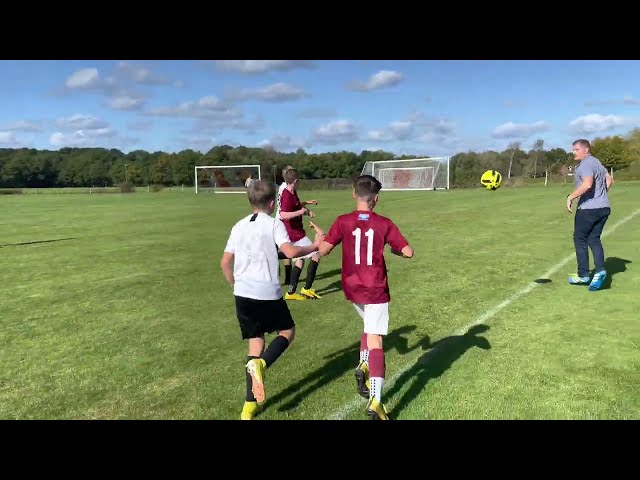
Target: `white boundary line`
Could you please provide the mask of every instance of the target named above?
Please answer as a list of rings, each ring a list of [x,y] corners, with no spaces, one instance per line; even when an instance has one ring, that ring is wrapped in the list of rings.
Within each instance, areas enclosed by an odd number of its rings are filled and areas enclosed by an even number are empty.
[[[487,321],[519,298],[529,293],[540,284],[532,282],[525,287],[479,316],[475,318],[472,322],[455,332],[455,335],[463,335],[471,328]],[[367,400],[357,396],[356,400],[344,405],[335,412],[329,419],[334,420],[343,420],[357,407],[363,404]],[[401,376],[413,366],[419,357],[425,354],[421,354],[416,356],[405,366],[396,373],[389,379],[385,381],[385,388],[392,388],[395,382]],[[574,252],[552,267],[539,278],[548,278],[559,270],[570,261],[576,258]],[[613,233],[616,229],[629,221],[640,213],[640,208],[606,230],[602,236],[603,238]],[[439,348],[437,346],[426,354],[430,355]]]

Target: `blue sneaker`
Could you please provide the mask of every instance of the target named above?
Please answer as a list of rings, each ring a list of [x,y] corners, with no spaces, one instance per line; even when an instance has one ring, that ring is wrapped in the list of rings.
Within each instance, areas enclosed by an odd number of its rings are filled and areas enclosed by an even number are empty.
[[[569,283],[575,285],[585,285],[589,284],[590,277],[589,276],[583,277],[581,277],[577,274],[572,274],[569,278]]]
[[[605,270],[601,270],[603,271],[596,272],[589,286],[589,291],[594,291],[599,290],[602,286],[607,276],[607,272]]]

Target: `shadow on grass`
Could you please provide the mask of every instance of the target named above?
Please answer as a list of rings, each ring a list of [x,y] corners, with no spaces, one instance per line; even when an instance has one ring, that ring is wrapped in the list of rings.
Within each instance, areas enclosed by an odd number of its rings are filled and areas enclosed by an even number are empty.
[[[613,277],[615,274],[625,272],[627,269],[626,265],[633,262],[630,260],[623,259],[616,257],[610,257],[605,260],[605,269],[607,272],[607,277],[604,282],[600,290],[610,289],[613,281]]]
[[[293,409],[303,400],[317,390],[336,380],[349,371],[354,372],[359,360],[360,342],[358,341],[345,348],[323,357],[328,360],[325,364],[297,382],[275,395],[267,398],[267,407],[288,400],[277,411],[285,411]],[[415,346],[409,347],[407,338],[402,336],[413,331],[418,327],[413,326],[404,326],[390,332],[384,339],[385,352],[396,349],[399,354],[406,354],[420,347],[424,341],[418,341]],[[353,385],[353,390],[356,394],[356,384],[354,376]]]
[[[69,238],[56,239],[48,240],[44,240],[36,241],[24,242],[9,244],[0,244],[0,248],[11,246],[21,246],[28,245],[45,243],[49,243],[63,241],[72,240],[76,239],[76,237],[73,237]]]
[[[430,343],[428,337],[423,340],[422,348],[427,351],[417,359],[416,363],[398,378],[391,389],[383,393],[383,397],[391,398],[406,386],[409,385],[407,390],[398,401],[391,412],[392,418],[397,417],[415,398],[421,394],[429,381],[440,376],[448,369],[470,349],[476,347],[487,350],[491,348],[490,344],[487,339],[478,335],[489,330],[489,326],[482,324],[473,327],[462,335],[455,335],[443,338],[434,343]]]

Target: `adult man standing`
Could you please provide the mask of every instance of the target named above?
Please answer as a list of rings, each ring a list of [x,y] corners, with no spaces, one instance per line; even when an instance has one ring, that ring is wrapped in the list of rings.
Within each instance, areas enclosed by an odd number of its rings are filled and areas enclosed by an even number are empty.
[[[567,197],[566,208],[572,213],[572,201],[580,197],[574,221],[574,242],[578,269],[577,273],[569,277],[569,284],[583,285],[588,284],[591,291],[599,290],[602,286],[607,275],[604,262],[604,252],[600,237],[611,212],[608,192],[612,183],[612,178],[600,161],[591,154],[590,142],[582,138],[572,142],[574,157],[579,163],[574,174],[576,189]],[[594,277],[589,284],[589,247],[594,257],[595,270]]]

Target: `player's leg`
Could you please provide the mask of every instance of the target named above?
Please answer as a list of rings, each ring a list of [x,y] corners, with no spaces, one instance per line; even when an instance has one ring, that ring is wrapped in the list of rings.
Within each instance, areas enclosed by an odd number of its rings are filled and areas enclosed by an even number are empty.
[[[288,290],[285,299],[290,300],[304,300],[308,298],[303,295],[296,293],[297,287],[302,270],[304,266],[304,258],[296,258],[292,270],[291,277]],[[294,244],[297,245],[298,241]]]
[[[358,394],[365,398],[369,398],[370,394],[369,365],[368,366],[369,352],[367,342],[367,336],[363,328],[363,333],[361,334],[360,345],[360,355],[359,362],[355,370],[354,375],[356,379],[356,386]],[[364,305],[353,303],[354,307],[359,316],[364,320]]]
[[[604,250],[601,241],[601,235],[610,214],[610,208],[603,208],[593,212],[595,216],[593,227],[588,236],[588,244],[591,249],[593,255],[595,267],[595,274],[589,286],[589,290],[592,291],[598,290],[602,287],[607,275],[605,268],[605,261]]]
[[[315,254],[311,257],[307,271],[307,276],[304,288],[301,290],[301,294],[313,299],[319,299],[321,298],[315,291],[312,287],[315,279],[317,270],[319,265],[320,259],[319,255]]]
[[[236,312],[243,340],[248,340],[248,353],[245,365],[246,389],[245,401],[241,415],[241,419],[245,420],[253,418],[261,409],[259,403],[260,398],[256,398],[257,388],[254,386],[258,383],[263,384],[263,364],[260,358],[264,350],[264,332],[260,315],[260,301],[252,299],[235,296],[236,308]]]
[[[290,284],[292,268],[291,260],[289,259],[285,259],[284,262],[285,274],[285,278],[284,282],[287,286],[288,285]]]
[[[367,335],[367,347],[369,351],[369,357],[368,364],[369,368],[370,396],[366,409],[369,416],[375,420],[389,420],[388,414],[382,400],[382,394],[385,378],[386,368],[384,351],[383,346],[383,336],[387,335],[389,322],[388,303],[381,304],[369,304],[364,306],[364,318],[365,332]]]
[[[574,242],[577,264],[577,273],[569,277],[569,283],[573,284],[584,285],[589,284],[589,262],[588,239],[589,234],[592,228],[592,223],[589,218],[589,214],[587,210],[578,209],[575,215],[574,224]]]

